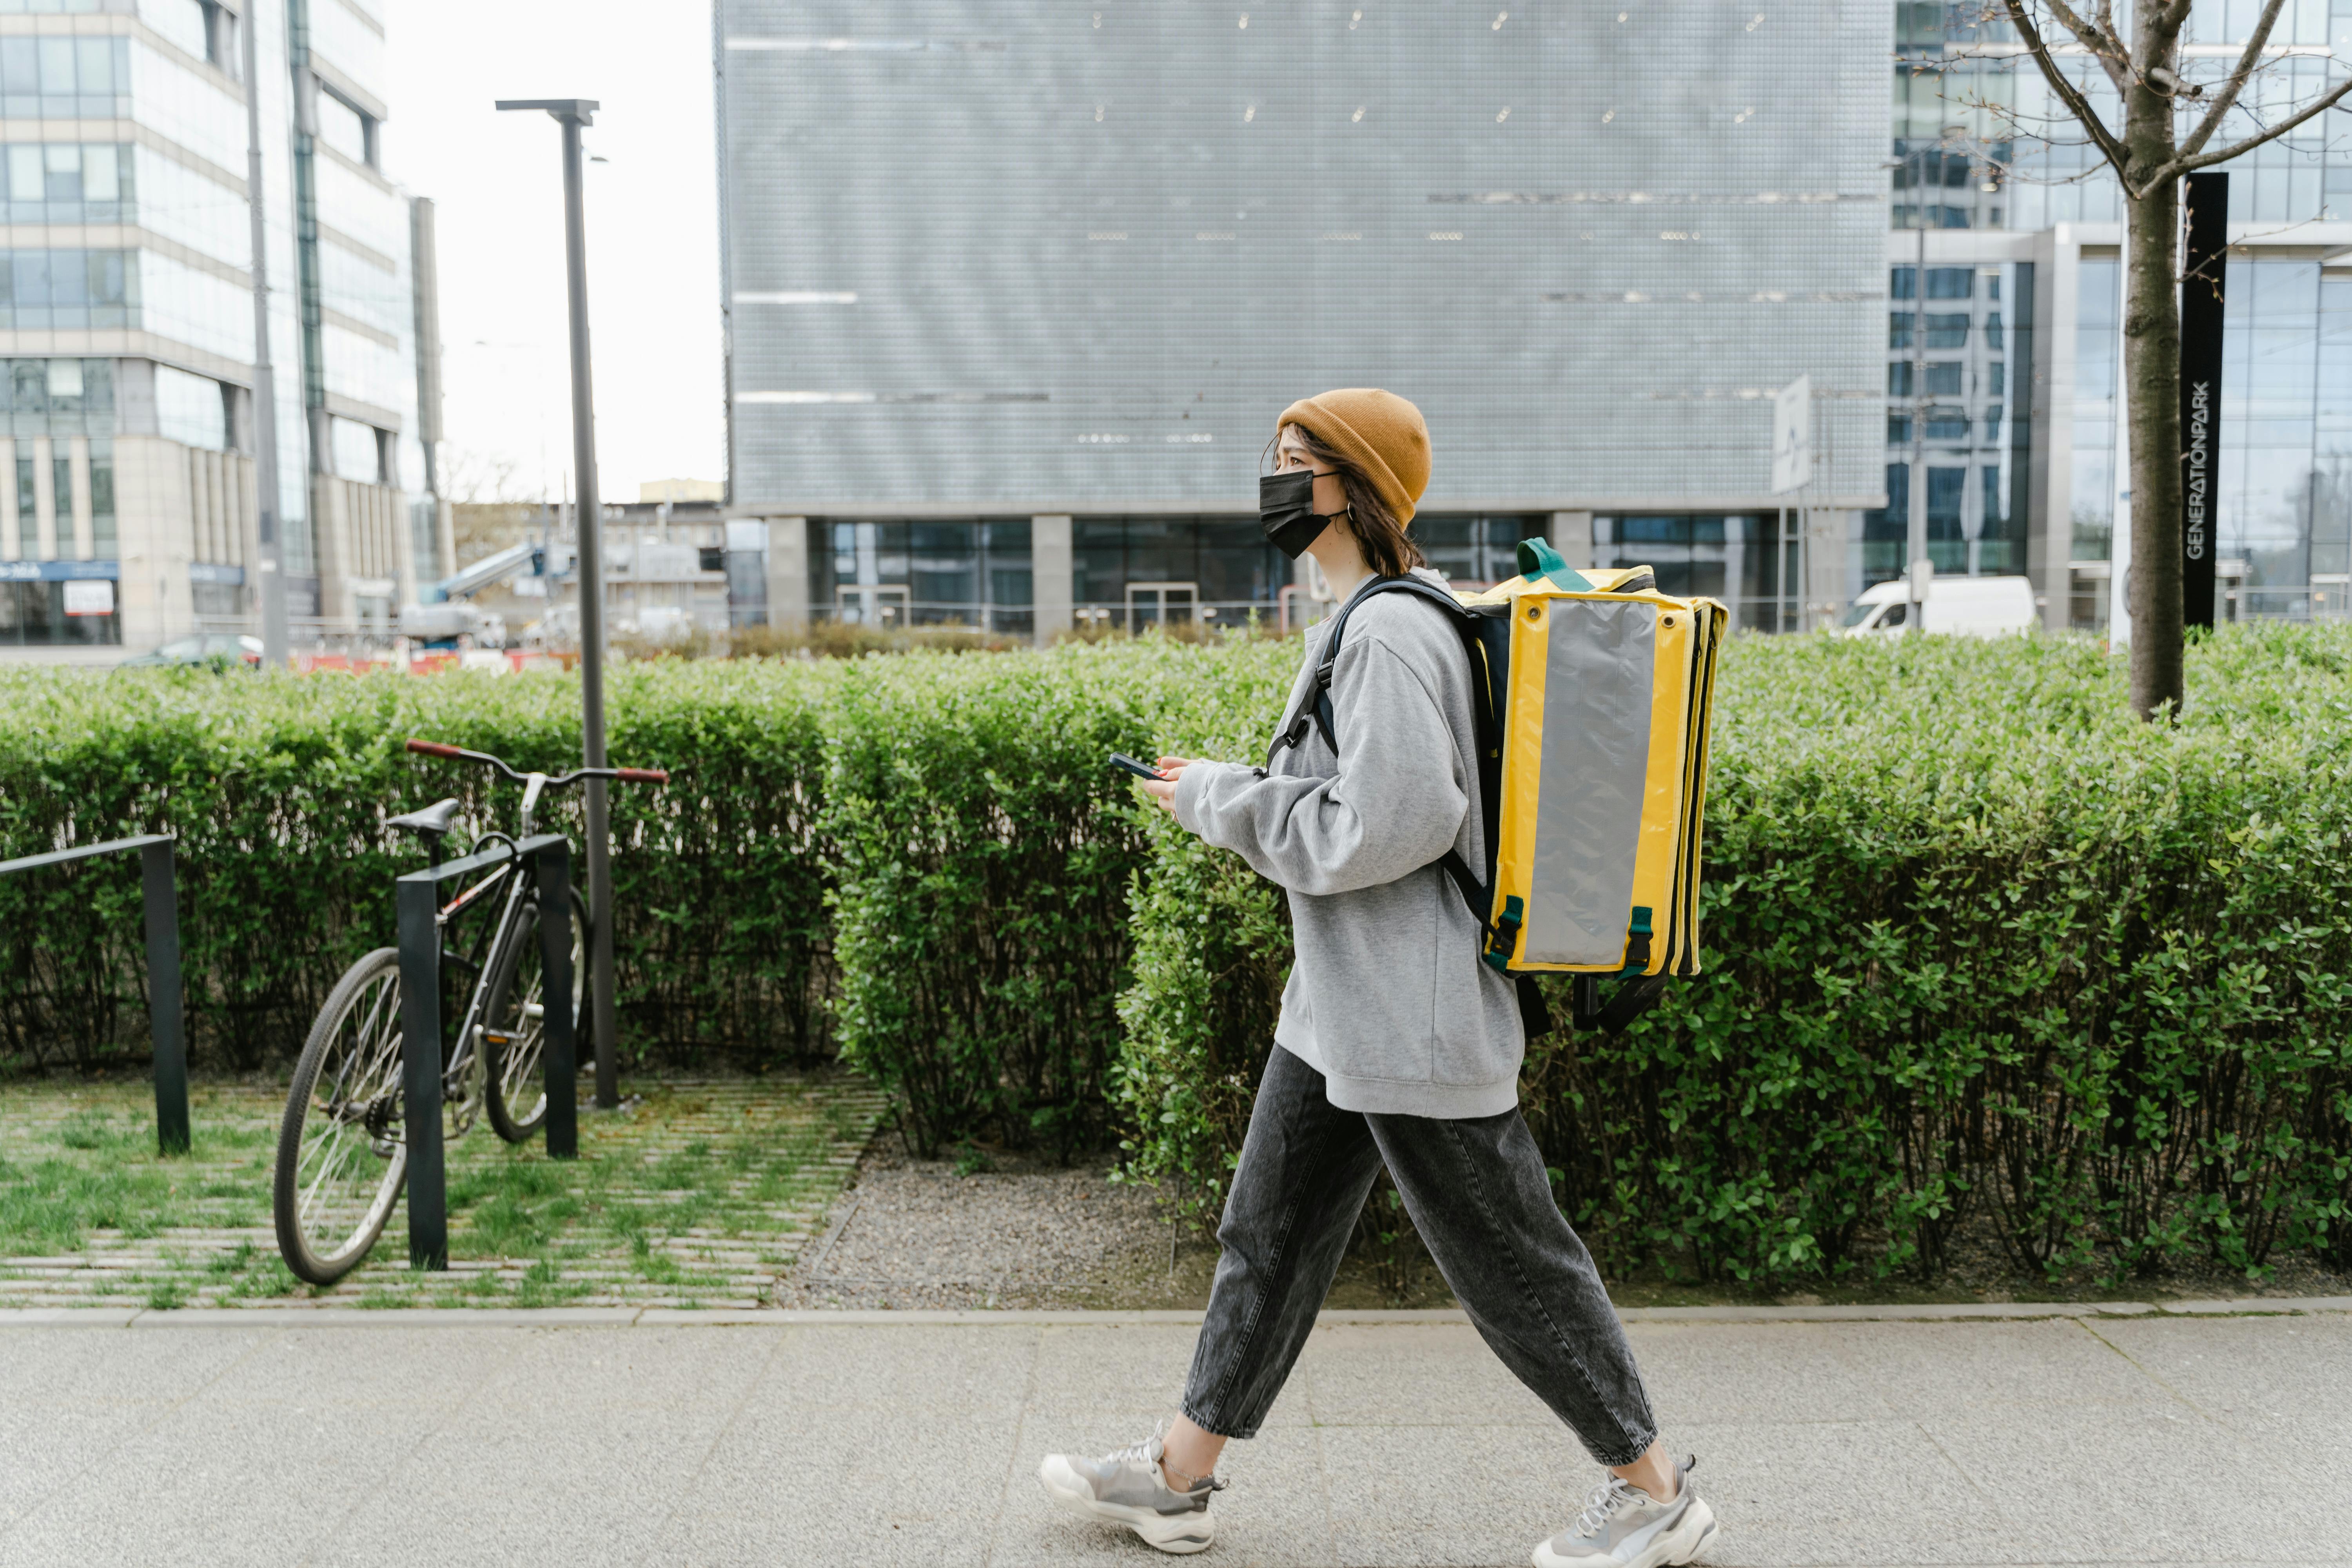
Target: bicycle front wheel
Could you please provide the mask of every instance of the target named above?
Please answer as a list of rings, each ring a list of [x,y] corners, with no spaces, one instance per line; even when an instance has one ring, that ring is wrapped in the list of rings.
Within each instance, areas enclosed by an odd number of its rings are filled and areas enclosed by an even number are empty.
[[[401,1190],[405,1172],[403,1058],[398,950],[386,946],[366,954],[344,973],[323,1005],[299,1058],[281,1126],[273,1186],[273,1209],[281,1255],[296,1277],[319,1287],[334,1284],[366,1257],[380,1235]]]
[[[482,1039],[488,1070],[484,1094],[485,1108],[498,1134],[509,1142],[523,1142],[540,1129],[546,1113],[544,984],[536,902],[525,903],[490,984]],[[593,1032],[585,999],[589,927],[585,904],[575,888],[571,895],[571,965],[576,1068],[585,1070],[593,1061]]]

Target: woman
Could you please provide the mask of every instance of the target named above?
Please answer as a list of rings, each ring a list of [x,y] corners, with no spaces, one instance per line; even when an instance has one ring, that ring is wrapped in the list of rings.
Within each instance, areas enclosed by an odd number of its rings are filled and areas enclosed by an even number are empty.
[[[1379,1169],[1385,1164],[1435,1262],[1487,1344],[1612,1473],[1574,1521],[1534,1550],[1535,1563],[1650,1568],[1692,1562],[1715,1528],[1712,1513],[1663,1447],[1627,1341],[1586,1250],[1555,1205],[1541,1157],[1517,1108],[1524,1030],[1512,982],[1479,961],[1479,928],[1438,863],[1450,848],[1475,867],[1485,860],[1469,665],[1455,628],[1409,593],[1370,597],[1351,613],[1331,683],[1337,754],[1312,724],[1265,768],[1164,757],[1148,790],[1190,831],[1242,857],[1288,891],[1297,956],[1219,1233],[1222,1253],[1181,1406],[1170,1430],[1098,1459],[1048,1455],[1039,1477],[1055,1499],[1083,1514],[1125,1524],[1164,1552],[1196,1552],[1212,1543],[1215,1463],[1227,1439],[1254,1436],[1302,1348]],[[1267,535],[1292,555],[1309,551],[1343,602],[1373,578],[1427,570],[1405,530],[1430,472],[1427,429],[1415,405],[1385,391],[1349,388],[1296,403],[1278,419],[1276,476],[1261,486]],[[1311,700],[1321,635],[1311,633],[1285,726]]]

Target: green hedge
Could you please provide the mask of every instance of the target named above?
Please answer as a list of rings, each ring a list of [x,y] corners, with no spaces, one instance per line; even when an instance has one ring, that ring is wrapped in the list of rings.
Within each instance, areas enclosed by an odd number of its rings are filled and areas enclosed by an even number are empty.
[[[1129,939],[1126,892],[1145,858],[1128,785],[1104,763],[1108,752],[1148,752],[1171,693],[1217,686],[1221,664],[1204,649],[1151,640],[1003,658],[861,659],[844,681],[828,719],[831,752],[825,826],[838,863],[835,932],[843,979],[838,1012],[844,1057],[898,1091],[908,1133],[922,1151],[985,1125],[1019,1142],[1036,1137],[1063,1152],[1103,1139]]]
[[[1703,974],[1619,1040],[1555,1036],[1530,1057],[1525,1100],[1570,1211],[1612,1268],[1775,1280],[1941,1268],[1962,1237],[1993,1237],[2021,1267],[2120,1272],[2193,1255],[2252,1268],[2287,1248],[2352,1262],[2345,1217],[2352,1174],[2352,629],[2230,631],[2191,650],[2189,708],[2176,727],[2126,719],[2119,663],[2087,644],[1738,639],[1726,654],[1708,825]],[[1117,1135],[1139,1176],[1171,1178],[1194,1213],[1214,1211],[1264,1059],[1290,949],[1283,899],[1232,856],[1202,848],[1101,764],[1108,749],[1255,759],[1296,667],[1297,642],[1193,647],[1150,640],[1031,653],[629,665],[613,679],[613,754],[675,771],[668,790],[615,792],[624,1056],[735,1054],[752,1063],[839,1050],[893,1089],[920,1147],[988,1134],[1066,1150]],[[400,752],[409,733],[454,740],[552,768],[576,755],[576,684],[562,677],[260,679],[237,675],[0,673],[0,855],[163,827],[181,835],[191,1026],[199,1061],[244,1068],[284,1062],[341,965],[391,936],[390,878],[416,860],[382,817],[449,793],[506,826],[514,796],[467,769]],[[134,873],[96,864],[0,884],[0,1068],[134,1064],[143,1051]]]
[[[1530,1055],[1525,1100],[1570,1212],[1611,1267],[1759,1280],[1937,1269],[1964,1226],[1992,1235],[2021,1268],[2125,1272],[2190,1255],[2255,1268],[2284,1247],[2352,1262],[2346,1225],[2352,1170],[2352,635],[2342,627],[2227,633],[2191,652],[2188,711],[2177,728],[2126,718],[2121,665],[2086,643],[1736,639],[1726,654],[1715,742],[1702,931],[1706,968],[1619,1040],[1557,1034]],[[1156,868],[1136,894],[1138,983],[1122,1000],[1138,1170],[1180,1182],[1207,1213],[1237,1150],[1290,947],[1278,895],[1236,860],[1155,824]],[[1267,728],[1279,696],[1252,686],[1232,713],[1201,714],[1184,741],[1232,756]]]
[[[383,830],[383,817],[454,794],[473,825],[511,830],[519,792],[470,765],[415,757],[400,749],[411,734],[450,741],[553,772],[578,763],[578,685],[562,676],[263,679],[202,672],[0,672],[0,858],[148,830],[176,834],[190,1045],[197,1063],[246,1069],[289,1061],[336,974],[358,953],[393,940],[392,878],[423,863],[413,840]],[[824,764],[818,721],[840,665],[780,661],[759,665],[631,666],[614,673],[610,752],[621,763],[677,764],[669,788],[614,790],[617,963],[625,1042],[732,1050],[758,1060],[829,1052],[830,942],[822,900],[830,868],[815,839]],[[146,1049],[135,868],[111,858],[0,881],[0,1068],[136,1064]],[[578,792],[551,797],[541,821],[577,830]]]

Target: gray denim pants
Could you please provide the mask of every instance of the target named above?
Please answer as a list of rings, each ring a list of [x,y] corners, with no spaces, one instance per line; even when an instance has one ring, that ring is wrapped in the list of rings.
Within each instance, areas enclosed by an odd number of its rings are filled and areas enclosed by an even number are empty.
[[[1422,1237],[1475,1327],[1511,1372],[1552,1408],[1602,1466],[1632,1464],[1655,1438],[1654,1419],[1628,1342],[1587,1250],[1554,1202],[1540,1153],[1518,1110],[1460,1121],[1345,1111],[1329,1104],[1322,1074],[1277,1047],[1262,1079],[1218,1234],[1222,1253],[1183,1397],[1184,1415],[1205,1431],[1240,1439],[1254,1436],[1302,1349],[1380,1167],[1384,1162]]]

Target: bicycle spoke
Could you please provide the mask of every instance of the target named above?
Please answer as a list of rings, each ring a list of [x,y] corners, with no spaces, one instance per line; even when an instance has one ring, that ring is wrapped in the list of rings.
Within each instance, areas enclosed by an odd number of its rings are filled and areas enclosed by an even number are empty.
[[[402,1142],[403,1038],[396,971],[376,975],[349,1004],[333,1026],[311,1094],[312,1112],[305,1120],[294,1170],[294,1219],[314,1249],[324,1256],[334,1256],[365,1227],[379,1204],[388,1201],[389,1164]]]

